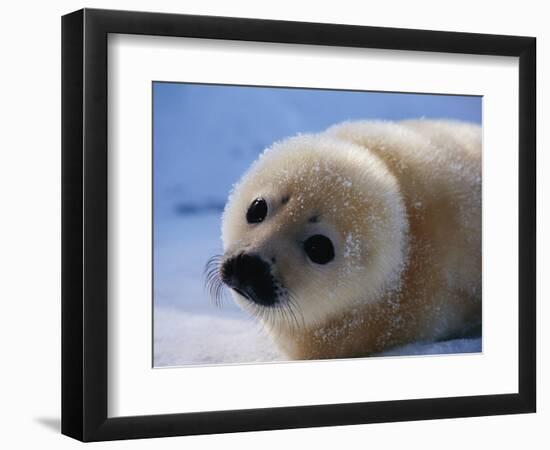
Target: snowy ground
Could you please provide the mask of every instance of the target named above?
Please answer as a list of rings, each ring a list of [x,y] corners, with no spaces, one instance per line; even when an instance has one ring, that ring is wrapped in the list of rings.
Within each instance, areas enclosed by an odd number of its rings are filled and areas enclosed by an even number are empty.
[[[266,362],[284,360],[270,340],[258,325],[247,318],[221,314],[206,314],[192,313],[169,307],[158,307],[155,312],[155,367],[180,366],[203,364],[209,365],[216,364]],[[481,338],[469,338],[432,343],[414,343],[387,351],[380,356],[430,355],[481,352]]]
[[[481,99],[473,97],[359,93],[289,89],[261,89],[160,83],[154,88],[154,366],[171,366],[203,364],[245,363],[281,359],[262,329],[234,304],[229,296],[220,308],[214,306],[206,296],[203,286],[203,269],[208,258],[221,252],[220,231],[220,215],[231,186],[264,148],[276,140],[298,133],[320,131],[331,125],[345,120],[374,118],[392,120],[423,117],[452,118],[481,123]],[[430,344],[412,344],[387,353],[393,355],[476,352],[481,350],[481,338]]]
[[[174,216],[174,220],[162,222],[161,228],[163,239],[159,239],[156,246],[155,263],[154,357],[154,363],[156,367],[214,364],[266,362],[284,359],[279,354],[262,328],[235,305],[228,295],[220,308],[215,306],[204,293],[202,269],[205,263],[211,255],[220,251],[219,243],[211,237],[219,235],[219,212],[202,213],[185,216]],[[414,343],[385,352],[387,356],[481,352],[481,337],[434,343]],[[194,239],[187,239],[190,234]]]
[[[259,326],[246,318],[220,314],[206,314],[190,313],[177,308],[159,307],[155,312],[155,366],[180,366],[192,364],[217,364],[277,361],[280,357],[267,336]]]
[[[165,366],[199,364],[236,363],[277,360],[278,356],[261,327],[240,310],[227,295],[221,306],[215,306],[210,300],[204,290],[203,268],[209,257],[221,251],[218,237],[220,224],[220,212],[211,212],[206,213],[174,216],[173,220],[166,220],[157,226],[156,234],[159,238],[155,245],[155,299],[154,322],[154,366]]]

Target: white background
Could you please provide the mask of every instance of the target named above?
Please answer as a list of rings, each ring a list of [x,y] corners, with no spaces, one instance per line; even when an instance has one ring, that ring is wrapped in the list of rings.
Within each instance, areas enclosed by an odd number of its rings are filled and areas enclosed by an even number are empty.
[[[171,2],[120,1],[100,2],[90,0],[86,3],[74,2],[39,3],[23,2],[4,5],[1,25],[2,76],[2,163],[0,169],[2,215],[0,238],[3,312],[0,316],[0,340],[2,347],[2,365],[0,389],[2,432],[0,442],[7,448],[41,447],[70,448],[80,444],[58,434],[60,385],[60,21],[60,15],[83,6],[312,21],[510,34],[538,36],[539,129],[538,146],[541,150],[549,138],[542,109],[549,101],[546,85],[550,61],[549,33],[542,2],[530,1],[488,4],[466,1],[451,4],[442,2],[333,2],[329,4],[288,2],[203,1]],[[543,383],[539,388],[539,414],[531,415],[373,425],[164,439],[101,444],[96,447],[181,448],[184,444],[191,448],[275,448],[304,445],[331,448],[337,446],[431,448],[548,448],[547,424],[550,419],[550,392]],[[548,378],[548,356],[542,358],[549,329],[540,330],[540,325],[550,319],[548,306],[539,307],[539,381]],[[548,217],[543,217],[541,198],[549,184],[541,180],[539,192],[539,229],[548,228]],[[548,155],[540,151],[539,178],[548,166]],[[539,257],[539,278],[546,268]],[[547,291],[545,283],[538,295],[541,299]],[[539,243],[546,244],[547,238],[539,234]]]
[[[109,260],[110,279],[109,298],[109,416],[119,416],[270,407],[505,393],[517,392],[517,298],[510,292],[517,292],[517,133],[518,75],[517,58],[489,57],[356,49],[338,50],[312,46],[208,41],[191,39],[132,36],[112,36],[109,43],[109,178],[109,235],[113,236]],[[426,358],[372,358],[335,361],[183,368],[152,370],[151,244],[151,80],[254,84],[363,89],[414,92],[448,92],[483,96],[483,354],[449,355]],[[216,69],[225,66],[222,74]]]

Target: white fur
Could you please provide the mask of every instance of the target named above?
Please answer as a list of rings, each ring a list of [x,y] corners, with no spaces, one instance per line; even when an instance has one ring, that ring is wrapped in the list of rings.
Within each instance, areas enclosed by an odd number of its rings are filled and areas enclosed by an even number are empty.
[[[275,144],[264,152],[243,177],[232,193],[224,214],[222,234],[225,253],[240,250],[246,244],[256,252],[264,255],[269,252],[277,254],[277,260],[286,264],[277,274],[296,293],[306,324],[320,322],[329,315],[338,313],[346,302],[350,307],[356,302],[374,301],[382,290],[396,284],[402,266],[406,249],[406,223],[401,199],[396,181],[379,160],[359,146],[323,135],[301,135]],[[298,242],[320,231],[332,238],[336,251],[336,259],[323,267],[309,262]],[[275,221],[267,220],[257,227],[246,223],[245,214],[252,200],[260,196],[268,201],[270,216],[276,215],[280,198],[292,191],[290,204],[284,206],[285,212]],[[318,213],[322,217],[319,224],[308,224],[307,218]],[[346,231],[340,230],[332,218],[344,219]],[[234,294],[239,304],[244,303],[238,294]],[[281,251],[289,253],[291,258],[285,259]],[[355,282],[356,277],[363,279],[361,283]],[[366,226],[368,239],[363,236]],[[298,278],[296,283],[288,278]],[[332,280],[328,290],[327,280]],[[372,204],[377,197],[378,203]]]
[[[452,263],[447,269],[449,283],[476,288],[481,274],[479,265],[457,260],[463,253],[452,254],[453,249],[464,245],[469,239],[473,252],[480,249],[480,128],[473,125],[443,121],[378,122],[367,121],[340,124],[318,135],[301,135],[278,142],[265,151],[244,175],[231,194],[223,214],[222,237],[226,256],[245,250],[260,254],[267,260],[275,256],[274,274],[294,295],[302,326],[309,328],[322,326],[325,322],[353,309],[387,299],[389,291],[401,289],[401,275],[411,262],[408,255],[411,242],[409,224],[410,214],[422,215],[427,207],[450,196],[461,211],[455,224],[461,228],[458,238],[434,235],[433,246],[440,246],[445,258],[442,264]],[[301,243],[309,236],[318,233],[329,236],[335,245],[336,259],[325,265],[317,265],[308,260]],[[260,224],[248,224],[245,217],[250,203],[260,195],[268,202],[268,217]],[[284,329],[293,326],[284,314],[264,314],[259,314],[273,334],[284,333]],[[233,292],[236,302],[255,314],[261,313],[256,306]],[[308,219],[316,214],[320,219],[318,223],[309,223]],[[280,199],[290,194],[290,201],[284,205]]]

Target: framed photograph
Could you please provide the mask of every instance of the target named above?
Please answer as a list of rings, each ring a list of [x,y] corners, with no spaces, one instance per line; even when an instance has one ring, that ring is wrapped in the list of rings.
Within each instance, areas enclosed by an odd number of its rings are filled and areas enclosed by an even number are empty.
[[[83,441],[93,441],[536,412],[536,298],[536,179],[536,39],[523,37],[231,18],[83,9],[62,18],[62,433]]]

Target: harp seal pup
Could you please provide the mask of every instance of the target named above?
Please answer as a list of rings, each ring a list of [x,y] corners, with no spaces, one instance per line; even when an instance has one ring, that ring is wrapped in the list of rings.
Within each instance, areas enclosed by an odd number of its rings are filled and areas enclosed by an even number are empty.
[[[220,283],[230,287],[236,303],[259,319],[281,352],[290,359],[312,359],[358,357],[384,351],[392,347],[418,341],[433,341],[459,336],[471,327],[481,327],[481,131],[478,125],[444,120],[414,120],[398,122],[363,121],[338,124],[319,134],[300,135],[275,143],[260,156],[234,188],[223,213],[222,236],[224,252],[216,265]]]

